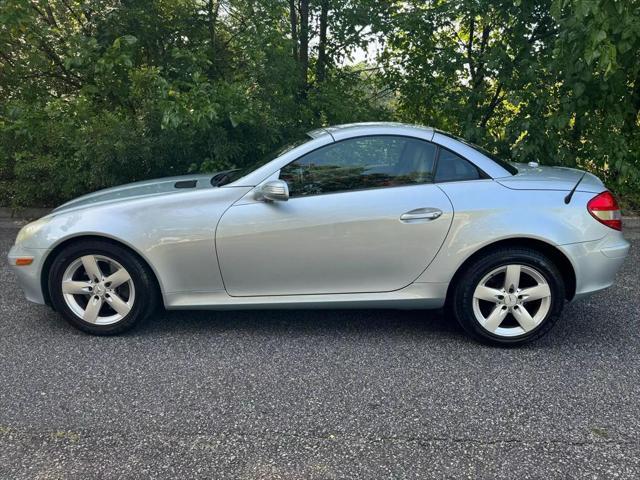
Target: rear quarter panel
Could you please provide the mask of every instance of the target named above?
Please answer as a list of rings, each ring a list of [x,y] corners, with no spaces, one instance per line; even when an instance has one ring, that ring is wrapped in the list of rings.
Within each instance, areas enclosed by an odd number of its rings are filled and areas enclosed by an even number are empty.
[[[449,233],[438,255],[417,281],[422,282],[449,282],[460,266],[474,253],[484,247],[501,240],[517,238],[536,239],[555,246],[598,240],[606,236],[611,230],[597,222],[587,213],[586,204],[595,194],[577,191],[568,206],[564,202],[567,191],[511,190],[492,180],[443,183],[438,185],[451,200],[454,210],[454,216]]]

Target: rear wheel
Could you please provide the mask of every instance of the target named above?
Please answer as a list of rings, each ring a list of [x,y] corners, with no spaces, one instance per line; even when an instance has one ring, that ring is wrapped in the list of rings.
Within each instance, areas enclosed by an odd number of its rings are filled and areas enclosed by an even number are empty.
[[[460,278],[453,295],[453,311],[462,328],[476,339],[489,344],[505,346],[516,346],[536,340],[546,334],[554,325],[562,310],[565,296],[563,280],[555,264],[544,255],[534,250],[523,248],[510,248],[510,249],[488,253],[470,264]]]
[[[88,333],[99,335],[111,335],[123,332],[131,328],[150,314],[157,301],[157,293],[154,280],[147,267],[133,254],[121,246],[98,240],[90,240],[75,243],[63,249],[54,260],[49,277],[49,288],[53,305],[72,325]]]

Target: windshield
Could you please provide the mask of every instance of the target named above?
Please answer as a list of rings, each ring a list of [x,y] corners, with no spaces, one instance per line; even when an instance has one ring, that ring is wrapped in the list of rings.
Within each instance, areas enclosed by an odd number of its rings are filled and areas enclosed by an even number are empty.
[[[438,132],[443,134],[461,142],[478,151],[489,158],[496,163],[506,170],[512,175],[516,175],[519,171],[513,164],[502,159],[482,147],[467,141],[465,139],[443,132]]]
[[[217,175],[213,177],[212,182],[213,186],[222,186],[236,181],[268,163],[278,157],[298,146],[308,141],[312,138],[306,135],[304,137],[299,139],[284,146],[278,148],[265,155],[258,160],[251,163],[244,167],[230,170]]]

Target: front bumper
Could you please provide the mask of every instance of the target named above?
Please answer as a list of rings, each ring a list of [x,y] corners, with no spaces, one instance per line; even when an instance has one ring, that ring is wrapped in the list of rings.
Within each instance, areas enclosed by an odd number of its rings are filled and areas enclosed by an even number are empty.
[[[616,275],[627,257],[631,244],[618,232],[613,232],[601,239],[596,241],[563,245],[559,247],[571,261],[575,270],[576,282],[576,290],[574,300],[582,298],[601,290],[606,289],[614,283]]]
[[[27,299],[32,302],[40,304],[45,304],[45,298],[42,289],[41,274],[44,261],[49,249],[42,249],[26,248],[15,244],[11,249],[8,255],[9,264],[15,273]],[[16,265],[17,258],[33,258],[33,262],[29,265],[20,266]]]

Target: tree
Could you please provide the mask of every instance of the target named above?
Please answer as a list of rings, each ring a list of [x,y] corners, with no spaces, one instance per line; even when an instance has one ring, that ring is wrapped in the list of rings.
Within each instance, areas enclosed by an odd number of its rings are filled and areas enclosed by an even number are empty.
[[[387,49],[384,56],[390,82],[394,84],[400,93],[399,109],[402,116],[413,121],[425,121],[455,132],[475,141],[482,141],[489,134],[502,135],[501,120],[491,122],[509,113],[504,101],[509,98],[513,104],[513,94],[523,92],[536,82],[536,75],[549,56],[548,38],[554,35],[555,29],[549,13],[549,5],[538,1],[504,2],[464,0],[459,2],[407,2],[395,11],[389,24]]]
[[[91,190],[145,178],[196,171],[211,171],[244,165],[277,145],[319,125],[325,118],[337,123],[368,118],[380,111],[376,102],[370,102],[362,78],[343,69],[332,60],[339,57],[325,50],[322,63],[323,81],[313,79],[318,52],[311,42],[317,36],[317,13],[322,7],[307,0],[298,0],[294,11],[285,0],[7,0],[0,5],[0,204],[50,205]],[[332,44],[328,15],[323,46]],[[329,118],[319,110],[333,104]],[[293,21],[296,26],[292,38],[286,32]]]
[[[479,143],[509,159],[576,166],[596,172],[627,199],[640,203],[640,132],[640,0],[425,0],[5,0],[0,3],[0,205],[53,205],[76,195],[120,183],[166,175],[243,166],[274,147],[318,126],[365,120],[399,120],[433,125]],[[368,50],[372,41],[381,47],[378,57],[353,65],[354,52]]]
[[[552,12],[557,23],[559,34],[554,45],[554,57],[550,67],[559,86],[556,108],[549,122],[560,131],[562,156],[568,163],[586,166],[594,170],[620,191],[626,193],[637,188],[640,168],[638,117],[640,107],[640,2],[634,0],[623,2],[573,0],[569,1],[554,0]]]
[[[388,44],[381,60],[385,66],[386,79],[398,93],[398,117],[408,121],[429,124],[458,134],[489,147],[509,159],[582,167],[596,172],[618,191],[630,196],[639,190],[638,115],[640,104],[639,57],[640,2],[633,0],[626,2],[599,0],[494,1],[478,0],[444,1],[405,1],[397,5],[384,26]]]

